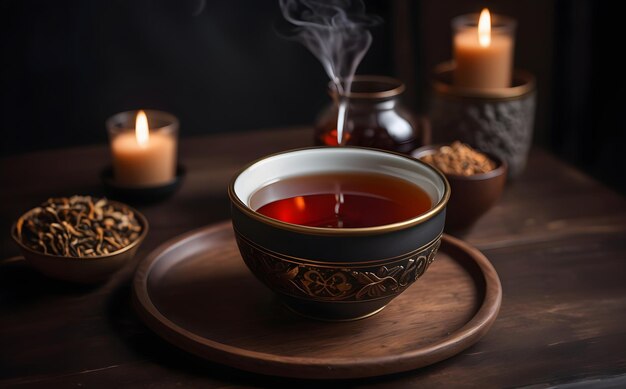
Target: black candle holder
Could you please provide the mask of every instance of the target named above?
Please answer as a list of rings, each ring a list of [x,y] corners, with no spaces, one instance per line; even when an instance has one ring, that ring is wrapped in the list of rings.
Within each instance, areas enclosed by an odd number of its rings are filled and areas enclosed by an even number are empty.
[[[162,201],[170,197],[178,190],[182,183],[186,173],[186,168],[182,165],[178,165],[176,169],[176,174],[173,180],[163,184],[147,186],[133,186],[123,185],[115,181],[114,177],[113,166],[106,166],[100,173],[100,177],[105,189],[106,195],[112,198],[127,201],[134,204],[144,204]]]

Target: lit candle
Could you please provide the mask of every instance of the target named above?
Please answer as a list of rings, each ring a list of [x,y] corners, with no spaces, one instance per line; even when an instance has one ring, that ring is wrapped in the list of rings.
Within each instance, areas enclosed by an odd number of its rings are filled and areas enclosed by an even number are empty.
[[[455,85],[463,87],[476,88],[506,88],[511,86],[511,78],[513,66],[514,32],[515,24],[513,20],[503,17],[494,16],[494,21],[499,19],[499,23],[492,26],[490,13],[487,8],[482,10],[476,26],[476,17],[472,15],[464,15],[453,19],[454,37],[453,46],[455,66],[453,77]]]
[[[135,128],[128,129],[126,122],[130,113],[119,114],[109,119],[108,124],[111,141],[111,148],[115,181],[120,185],[131,186],[152,186],[164,184],[172,181],[175,177],[177,153],[177,122],[175,118],[168,123],[167,118],[173,118],[170,114],[152,112],[156,116],[160,116],[155,121],[163,126],[152,129],[149,128],[148,119],[144,111],[139,111],[135,118]]]

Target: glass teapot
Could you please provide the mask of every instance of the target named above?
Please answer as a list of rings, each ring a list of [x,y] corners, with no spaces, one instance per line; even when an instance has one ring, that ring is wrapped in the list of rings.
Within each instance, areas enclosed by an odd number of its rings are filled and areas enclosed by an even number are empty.
[[[348,99],[348,106],[342,144],[369,147],[409,154],[412,150],[430,143],[430,129],[426,120],[417,118],[406,108],[400,103],[400,97],[406,88],[401,81],[390,77],[366,75],[358,75],[354,77]],[[332,82],[329,86],[329,93],[334,100],[321,113],[316,123],[314,134],[314,141],[316,145],[325,145],[334,146],[338,145],[337,129],[338,95]]]

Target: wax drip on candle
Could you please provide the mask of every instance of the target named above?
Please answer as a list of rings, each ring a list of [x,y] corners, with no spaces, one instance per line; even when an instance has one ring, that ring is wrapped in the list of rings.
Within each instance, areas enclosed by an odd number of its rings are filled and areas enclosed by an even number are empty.
[[[372,38],[371,33],[366,29],[377,24],[381,21],[380,17],[365,14],[365,7],[361,1],[340,0],[326,1],[286,0],[279,0],[282,13],[285,19],[292,25],[290,33],[291,37],[303,43],[318,59],[322,64],[326,72],[335,86],[337,93],[338,119],[337,128],[338,144],[342,144],[344,140],[345,120],[347,114],[348,104],[347,100],[350,93],[352,80],[358,66],[371,44]]]
[[[137,115],[136,118],[135,132],[137,144],[142,147],[146,147],[149,141],[149,127],[147,117],[144,111],[140,110]]]

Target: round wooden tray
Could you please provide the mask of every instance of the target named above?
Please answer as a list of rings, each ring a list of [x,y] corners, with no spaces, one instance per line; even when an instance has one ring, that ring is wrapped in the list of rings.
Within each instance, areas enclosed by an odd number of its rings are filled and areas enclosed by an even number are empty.
[[[460,240],[444,235],[441,247],[435,261],[423,277],[376,315],[362,320],[349,322],[321,322],[300,317],[282,306],[277,297],[249,272],[239,254],[229,221],[188,233],[164,244],[145,258],[139,266],[134,279],[134,300],[137,311],[151,329],[176,346],[215,362],[258,373],[299,378],[352,378],[376,376],[415,369],[449,358],[477,342],[488,330],[496,318],[501,302],[502,291],[497,273],[484,255]]]

